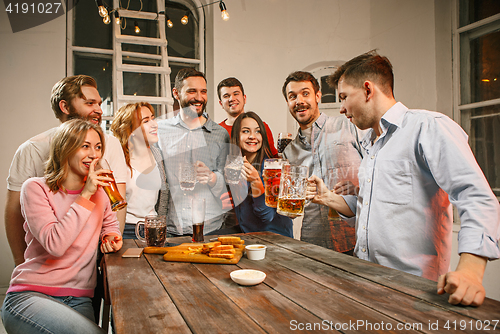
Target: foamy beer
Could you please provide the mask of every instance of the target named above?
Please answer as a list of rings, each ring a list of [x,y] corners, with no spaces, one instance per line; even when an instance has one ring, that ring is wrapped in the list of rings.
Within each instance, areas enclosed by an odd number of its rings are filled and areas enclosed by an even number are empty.
[[[263,176],[265,191],[265,204],[269,207],[276,208],[277,206],[279,191],[281,172],[282,165],[284,160],[280,159],[266,159],[264,162],[264,167]]]
[[[112,211],[117,211],[127,206],[127,202],[123,198],[119,192],[116,184],[115,179],[112,173],[101,173],[99,174],[107,177],[112,178],[112,181],[105,181],[110,185],[106,186],[103,186],[103,188],[110,200],[111,207]],[[106,169],[111,170],[111,169],[106,159],[100,159],[99,164],[101,169]]]
[[[277,210],[279,214],[292,217],[301,216],[304,214],[304,208],[306,204],[306,194],[309,172],[308,166],[303,166],[291,165],[287,162],[284,162],[282,166],[278,199]]]

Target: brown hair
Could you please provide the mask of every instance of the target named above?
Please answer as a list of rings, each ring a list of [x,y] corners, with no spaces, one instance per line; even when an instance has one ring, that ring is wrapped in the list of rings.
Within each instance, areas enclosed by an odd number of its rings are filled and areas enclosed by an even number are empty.
[[[182,68],[177,74],[175,78],[175,82],[174,86],[179,93],[180,93],[181,90],[183,86],[183,80],[190,77],[201,77],[206,81],[205,75],[201,72],[193,68]]]
[[[320,90],[320,86],[317,80],[311,73],[302,71],[297,71],[288,75],[283,85],[282,90],[283,95],[288,102],[288,100],[286,92],[286,88],[289,82],[293,81],[296,82],[308,81],[312,84],[315,94]]]
[[[63,189],[62,184],[67,177],[69,170],[69,160],[81,147],[85,140],[87,134],[89,130],[93,130],[97,132],[101,141],[101,153],[104,154],[105,146],[105,141],[102,129],[98,126],[90,122],[80,119],[74,119],[63,123],[57,130],[51,142],[50,155],[45,170],[45,174],[46,182],[51,191],[55,193],[59,190]]]
[[[260,172],[262,162],[267,155],[267,158],[272,158],[273,156],[271,152],[265,127],[260,117],[254,112],[249,111],[241,114],[237,117],[233,124],[231,134],[231,143],[235,145],[241,149],[240,142],[240,138],[241,124],[243,119],[247,118],[251,118],[255,120],[259,126],[262,137],[262,145],[257,154],[255,158],[251,163],[255,166],[257,165],[256,169]]]
[[[376,50],[372,50],[350,60],[337,69],[333,74],[329,76],[327,82],[332,88],[336,88],[341,78],[348,84],[358,88],[362,88],[365,81],[369,80],[379,85],[382,91],[388,96],[394,96],[394,78],[392,65],[387,57],[384,57],[377,54]]]
[[[94,78],[86,75],[76,75],[63,78],[53,86],[51,94],[51,105],[56,117],[61,121],[64,114],[59,105],[60,101],[65,100],[70,106],[72,101],[76,97],[85,98],[82,92],[81,88],[86,85],[91,86],[97,89],[97,84]]]
[[[223,80],[218,84],[217,89],[219,100],[221,100],[221,93],[220,91],[222,87],[236,87],[236,86],[240,88],[243,95],[245,95],[243,87],[241,82],[237,79],[233,77],[230,77]]]
[[[120,108],[115,115],[110,128],[116,138],[120,141],[127,165],[132,173],[132,168],[130,162],[129,140],[131,135],[140,126],[147,146],[149,147],[149,143],[146,135],[141,125],[141,107],[147,107],[154,116],[155,113],[154,108],[147,102],[137,102],[139,103],[128,104]]]

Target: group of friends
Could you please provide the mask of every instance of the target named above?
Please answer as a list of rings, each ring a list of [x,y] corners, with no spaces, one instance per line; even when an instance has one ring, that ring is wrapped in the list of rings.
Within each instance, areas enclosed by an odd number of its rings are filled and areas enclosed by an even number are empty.
[[[192,212],[190,204],[193,197],[205,198],[206,204],[204,234],[270,231],[293,238],[293,219],[277,214],[275,208],[265,206],[262,161],[278,156],[271,130],[256,112],[244,110],[247,98],[241,83],[237,78],[223,79],[217,87],[219,102],[228,115],[219,125],[206,113],[207,83],[204,74],[190,67],[178,71],[172,92],[180,107],[174,118],[156,121],[154,108],[147,102],[129,104],[119,109],[115,115],[110,129],[114,136],[104,134],[100,126],[102,116],[101,103],[95,80],[85,75],[66,77],[53,86],[51,97],[52,109],[62,124],[28,140],[18,148],[9,171],[5,222],[8,239],[16,265],[2,309],[2,320],[8,333],[33,333],[48,329],[54,332],[98,333],[92,301],[97,280],[97,248],[103,253],[119,251],[125,238],[135,238],[135,225],[151,214],[166,215],[168,237],[192,234]],[[301,231],[301,240],[436,281],[438,294],[449,293],[449,303],[480,306],[485,297],[482,281],[487,261],[500,257],[500,206],[470,150],[465,132],[453,121],[441,113],[410,109],[395,100],[393,69],[388,59],[372,51],[351,59],[329,77],[329,84],[338,91],[342,116],[330,117],[320,112],[321,91],[317,80],[309,72],[295,71],[285,79],[282,91],[290,112],[300,126],[296,138],[284,149],[283,156],[290,164],[308,166],[310,175],[306,196],[312,202],[306,206]],[[128,203],[126,208],[114,213],[102,188],[111,180],[98,165],[105,158],[109,164],[119,190]],[[228,187],[223,172],[227,154],[242,154],[243,160],[240,188]],[[450,271],[453,216],[451,203],[457,207],[461,223],[458,248],[460,259],[456,271]],[[325,184],[332,168],[345,164],[357,172],[356,182],[340,182],[331,187]],[[196,175],[196,185],[193,191],[181,190],[179,176],[181,163],[193,164]],[[328,209],[336,210],[342,219],[328,219]],[[358,129],[366,133],[360,139]]]

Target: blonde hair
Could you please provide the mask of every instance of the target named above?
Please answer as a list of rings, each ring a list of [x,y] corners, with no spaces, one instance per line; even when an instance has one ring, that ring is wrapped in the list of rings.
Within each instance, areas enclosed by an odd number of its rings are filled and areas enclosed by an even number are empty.
[[[127,166],[128,166],[132,174],[132,168],[130,162],[130,157],[129,140],[131,135],[137,128],[141,127],[141,129],[148,148],[149,146],[149,142],[142,126],[141,107],[147,107],[154,116],[155,113],[153,108],[148,102],[140,102],[128,104],[120,108],[116,114],[110,127],[110,129],[116,138],[120,141],[124,154]]]
[[[81,119],[74,119],[63,123],[56,132],[51,142],[50,155],[45,170],[45,174],[46,182],[51,191],[55,193],[60,190],[64,190],[62,184],[67,177],[69,170],[69,160],[81,147],[85,140],[88,131],[93,130],[97,132],[101,140],[102,154],[104,154],[105,144],[104,135],[102,129],[97,125]]]

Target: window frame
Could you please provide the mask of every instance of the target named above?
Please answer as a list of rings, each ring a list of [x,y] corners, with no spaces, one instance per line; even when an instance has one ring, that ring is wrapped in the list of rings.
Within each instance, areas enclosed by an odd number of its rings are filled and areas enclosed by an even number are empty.
[[[466,103],[462,103],[463,94],[471,94],[470,89],[470,80],[466,80],[462,81],[462,71],[461,73],[462,62],[461,58],[464,53],[461,41],[461,35],[465,33],[473,32],[472,37],[483,36],[496,29],[496,26],[500,27],[500,14],[496,14],[486,18],[461,27],[459,19],[460,11],[460,0],[454,0],[454,4],[452,7],[452,20],[453,68],[453,118],[464,130],[467,134],[471,134],[471,119],[485,118],[500,115],[500,113],[476,116],[472,117],[461,114],[466,110],[492,106],[500,106],[500,98],[492,99],[478,102]],[[469,136],[469,143],[474,153],[474,146]],[[494,192],[499,192],[500,188],[493,188]],[[463,65],[468,67],[468,64],[465,60]],[[465,73],[470,75],[470,70]],[[500,200],[500,195],[496,198]]]

